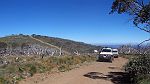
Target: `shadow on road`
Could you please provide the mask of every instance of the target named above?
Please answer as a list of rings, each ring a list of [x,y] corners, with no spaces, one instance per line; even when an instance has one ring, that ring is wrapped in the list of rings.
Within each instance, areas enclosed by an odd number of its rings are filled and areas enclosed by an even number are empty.
[[[90,72],[86,74],[83,76],[93,79],[98,79],[109,80],[113,82],[115,84],[134,84],[130,81],[130,77],[128,73],[122,72],[109,72],[109,74],[107,75],[102,74],[104,73],[94,72]]]
[[[100,62],[104,63],[102,62],[109,63],[113,63],[108,60],[96,60],[96,62]]]
[[[119,69],[120,70],[122,68],[118,67],[112,66],[107,68],[112,69]]]

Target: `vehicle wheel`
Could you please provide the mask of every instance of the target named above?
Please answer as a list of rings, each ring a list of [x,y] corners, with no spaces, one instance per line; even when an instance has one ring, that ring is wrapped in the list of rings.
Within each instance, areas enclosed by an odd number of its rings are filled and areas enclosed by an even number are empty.
[[[114,60],[114,57],[112,57],[112,60]]]
[[[114,58],[118,58],[118,56],[114,56]]]
[[[102,59],[98,58],[97,62],[101,62],[101,60]]]
[[[103,59],[99,59],[99,62],[103,62],[104,60]]]
[[[113,60],[112,56],[109,61],[111,64]]]

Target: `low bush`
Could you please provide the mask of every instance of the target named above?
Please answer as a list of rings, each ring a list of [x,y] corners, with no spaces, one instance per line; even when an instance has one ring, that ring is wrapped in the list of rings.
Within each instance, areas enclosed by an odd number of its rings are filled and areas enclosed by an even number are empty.
[[[146,78],[141,80],[137,83],[142,84],[150,84],[150,78]]]
[[[130,60],[125,67],[125,70],[129,73],[131,77],[131,81],[132,81],[137,84],[137,83],[140,84],[144,84],[143,81],[145,80],[150,82],[149,80],[150,76],[150,56],[148,55],[141,55],[136,57],[135,57],[131,59]]]

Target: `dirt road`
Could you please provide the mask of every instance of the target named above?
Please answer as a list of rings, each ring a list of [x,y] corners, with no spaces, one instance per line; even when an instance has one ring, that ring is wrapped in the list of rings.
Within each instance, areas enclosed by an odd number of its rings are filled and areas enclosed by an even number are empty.
[[[122,77],[123,72],[122,67],[128,60],[123,58],[117,58],[112,62],[114,63],[102,62],[95,62],[89,65],[82,66],[79,68],[74,69],[70,71],[61,73],[56,73],[47,75],[46,78],[40,79],[41,78],[41,74],[39,78],[35,76],[31,78],[24,81],[20,81],[22,82],[19,84],[111,84],[118,83],[121,81],[117,79],[121,79],[123,78],[119,78],[117,77]]]

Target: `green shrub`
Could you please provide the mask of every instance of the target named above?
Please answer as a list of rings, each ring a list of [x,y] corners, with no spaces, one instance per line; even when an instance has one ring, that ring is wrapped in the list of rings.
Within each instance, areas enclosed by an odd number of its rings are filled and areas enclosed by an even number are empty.
[[[37,72],[36,66],[32,65],[31,64],[29,72],[31,73],[31,77],[32,76]]]
[[[68,71],[71,70],[70,66],[68,65],[60,65],[58,68],[59,71],[62,72]]]
[[[138,81],[140,81],[146,78],[150,77],[149,75],[150,73],[150,56],[146,55],[143,55],[136,57],[130,60],[128,64],[125,66],[125,70],[130,74],[132,79],[130,80],[136,83],[138,83]]]
[[[0,78],[0,84],[10,84],[10,82],[5,79],[1,77]]]
[[[143,79],[138,82],[140,84],[150,84],[150,78],[145,78],[147,79]]]

